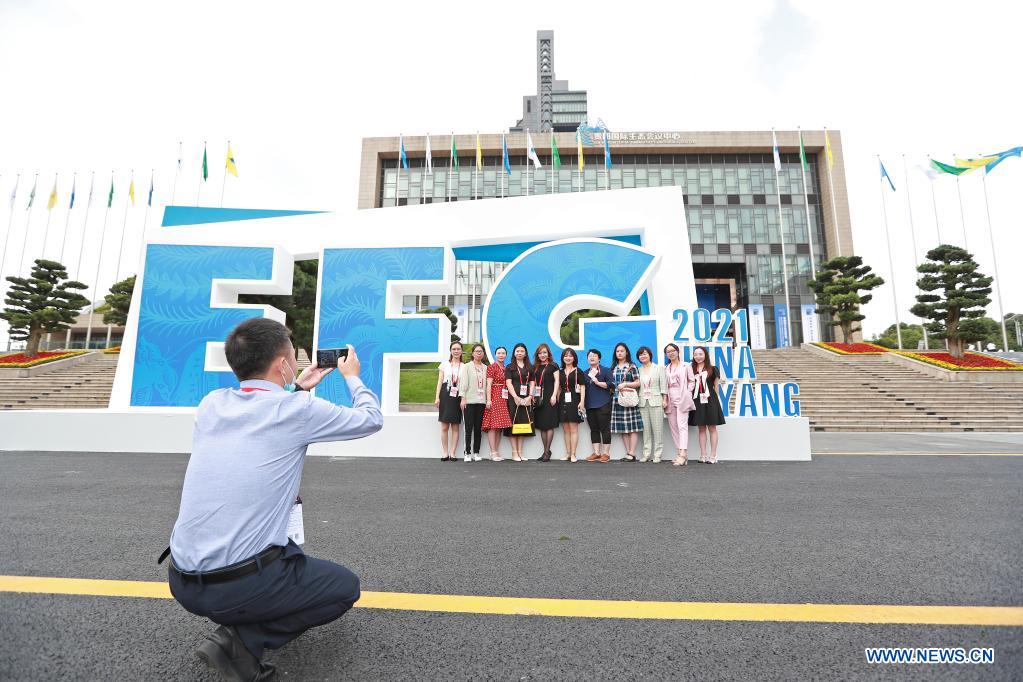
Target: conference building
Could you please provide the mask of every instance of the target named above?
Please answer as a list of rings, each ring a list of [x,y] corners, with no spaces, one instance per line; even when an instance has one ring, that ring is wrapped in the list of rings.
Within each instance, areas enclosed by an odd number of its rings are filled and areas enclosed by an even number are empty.
[[[813,295],[805,283],[811,278],[811,254],[816,266],[831,257],[853,253],[840,131],[827,131],[834,162],[827,164],[824,131],[802,131],[808,162],[805,191],[797,131],[777,131],[782,170],[775,172],[771,131],[721,132],[629,132],[590,133],[581,175],[575,133],[553,133],[562,164],[558,170],[551,169],[550,133],[532,136],[543,167],[536,169],[526,157],[526,133],[507,134],[511,172],[506,174],[502,161],[502,134],[479,135],[484,159],[475,184],[475,134],[455,135],[459,169],[452,170],[448,153],[434,153],[432,174],[425,169],[426,137],[404,137],[410,168],[398,173],[399,137],[364,138],[358,204],[363,209],[573,192],[615,191],[641,187],[680,186],[680,209],[685,215],[699,303],[706,308],[763,306],[767,347],[779,345],[775,305],[786,303],[782,259],[787,260],[788,306],[794,345],[803,342],[800,305],[813,304]],[[463,340],[479,340],[483,301],[506,263],[459,261],[454,295],[407,296],[402,304],[408,313],[447,305],[459,318],[459,334]],[[604,167],[603,136],[607,134],[613,163],[609,171]],[[449,150],[450,138],[433,137],[432,149]],[[831,329],[823,328],[823,340],[831,340]]]

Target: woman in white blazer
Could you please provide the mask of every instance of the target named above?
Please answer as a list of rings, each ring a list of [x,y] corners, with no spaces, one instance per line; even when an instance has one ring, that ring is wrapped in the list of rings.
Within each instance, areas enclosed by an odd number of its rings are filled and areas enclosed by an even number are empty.
[[[689,363],[682,362],[679,347],[672,342],[665,347],[664,351],[669,363],[664,369],[667,386],[667,404],[665,410],[670,430],[678,453],[672,465],[685,466],[688,460],[687,454],[689,425],[689,413],[695,409],[692,393],[695,386],[695,377]]]
[[[644,345],[637,350],[637,358],[641,364],[639,370],[639,407],[643,423],[643,456],[641,462],[649,462],[652,453],[654,463],[660,463],[663,449],[663,415],[668,407],[668,391],[664,367],[653,362],[652,350]]]

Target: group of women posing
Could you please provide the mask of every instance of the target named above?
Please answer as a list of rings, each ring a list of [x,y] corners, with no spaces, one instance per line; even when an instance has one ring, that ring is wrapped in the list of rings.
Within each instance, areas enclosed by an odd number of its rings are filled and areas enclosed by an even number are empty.
[[[511,441],[512,461],[523,461],[524,440],[539,433],[543,448],[539,462],[550,462],[555,429],[560,425],[564,434],[564,453],[560,460],[575,462],[581,422],[588,422],[593,452],[584,460],[591,462],[609,462],[612,433],[622,435],[626,453],[622,461],[661,462],[663,447],[663,415],[667,416],[670,432],[678,452],[672,464],[683,467],[688,461],[688,426],[698,426],[701,462],[717,463],[717,426],[725,423],[716,387],[719,376],[704,347],[695,348],[691,364],[682,362],[679,347],[670,343],[664,348],[668,365],[655,364],[651,349],[642,345],[636,355],[639,365],[634,364],[629,347],[624,343],[616,344],[611,368],[601,365],[601,352],[593,348],[587,352],[587,367],[580,367],[576,351],[567,347],[556,362],[547,343],[538,345],[530,362],[528,350],[521,342],[513,347],[511,360],[506,366],[507,348],[495,349],[495,362],[486,365],[483,345],[473,344],[470,362],[463,362],[463,348],[459,342],[452,342],[448,361],[440,363],[435,402],[439,412],[443,461],[455,461],[461,422],[465,424],[464,461],[479,461],[482,433],[487,432],[491,460],[501,462],[500,443],[503,434]],[[638,461],[635,449],[643,432],[643,457]]]

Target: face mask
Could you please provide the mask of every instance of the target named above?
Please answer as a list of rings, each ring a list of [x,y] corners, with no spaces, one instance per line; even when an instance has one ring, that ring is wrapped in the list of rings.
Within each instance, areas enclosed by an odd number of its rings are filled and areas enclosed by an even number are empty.
[[[297,375],[290,369],[290,365],[285,364],[291,372],[293,377],[291,382],[287,382],[282,368],[281,375],[282,379],[285,383],[283,387],[285,391],[290,392],[295,392],[295,383],[297,380]]]

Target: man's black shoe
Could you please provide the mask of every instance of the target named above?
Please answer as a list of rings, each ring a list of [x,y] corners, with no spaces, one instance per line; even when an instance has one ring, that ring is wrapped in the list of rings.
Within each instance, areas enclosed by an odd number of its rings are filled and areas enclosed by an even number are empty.
[[[199,647],[195,655],[212,669],[217,670],[227,680],[234,682],[246,682],[270,680],[276,671],[272,665],[262,663],[248,651],[234,628],[229,626],[219,626]]]

